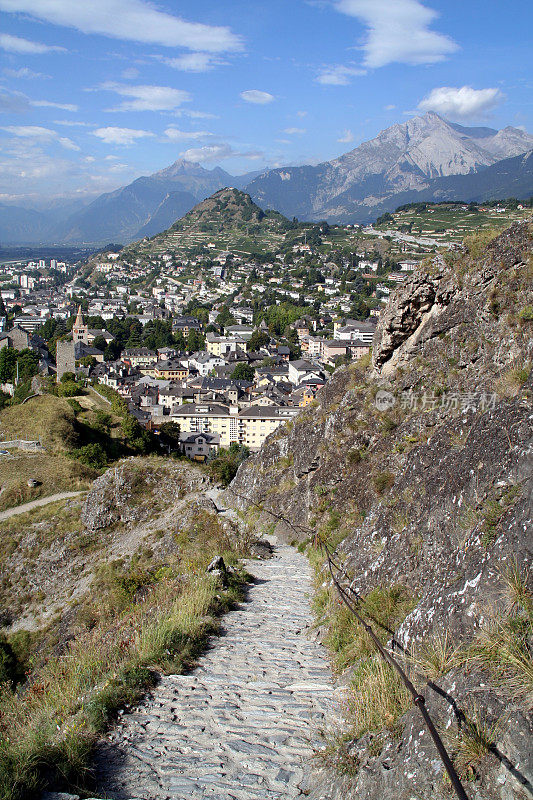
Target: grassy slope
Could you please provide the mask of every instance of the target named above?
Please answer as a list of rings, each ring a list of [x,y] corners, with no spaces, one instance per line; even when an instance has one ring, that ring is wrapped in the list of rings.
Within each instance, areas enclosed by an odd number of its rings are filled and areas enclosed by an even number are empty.
[[[8,575],[1,587],[1,601],[14,610],[26,603],[35,610],[56,607],[58,614],[48,620],[47,627],[31,635],[21,630],[9,638],[23,669],[30,670],[30,677],[14,691],[6,683],[0,693],[0,799],[31,798],[48,784],[76,789],[90,784],[90,754],[93,743],[120,706],[134,701],[157,679],[157,671],[180,671],[188,668],[218,625],[217,616],[240,595],[244,577],[236,574],[226,591],[204,572],[214,553],[224,553],[227,563],[236,562],[242,548],[213,513],[193,503],[205,474],[196,467],[155,458],[129,459],[118,467],[129,483],[121,489],[134,513],[132,523],[116,521],[110,526],[90,533],[82,527],[79,500],[56,503],[0,524],[2,573]],[[62,603],[55,602],[62,592]]]
[[[46,452],[33,453],[14,449],[6,456],[0,456],[0,511],[40,498],[64,491],[86,490],[98,473],[67,456],[67,451],[77,444],[78,437],[74,412],[66,400],[48,394],[30,399],[26,404],[8,407],[0,412],[0,433],[5,440],[20,438],[30,440],[40,440]],[[39,481],[37,487],[28,487],[29,478]]]

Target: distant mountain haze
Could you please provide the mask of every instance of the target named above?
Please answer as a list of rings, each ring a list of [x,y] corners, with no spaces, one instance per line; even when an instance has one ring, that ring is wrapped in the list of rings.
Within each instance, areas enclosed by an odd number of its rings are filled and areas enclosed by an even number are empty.
[[[521,157],[533,150],[533,136],[521,129],[507,127],[499,131],[488,127],[466,127],[447,121],[432,111],[386,129],[377,136],[338,158],[314,166],[284,167],[234,177],[219,167],[209,169],[182,159],[151,175],[139,178],[126,186],[100,196],[85,206],[73,200],[70,215],[68,201],[50,203],[50,209],[36,211],[9,205],[0,205],[0,242],[7,244],[48,242],[101,244],[110,241],[130,242],[165,230],[202,200],[225,187],[245,189],[260,207],[274,209],[289,217],[295,216],[302,220],[326,220],[339,223],[370,222],[380,214],[412,200],[485,200],[516,196],[522,198],[533,196],[532,157]]]

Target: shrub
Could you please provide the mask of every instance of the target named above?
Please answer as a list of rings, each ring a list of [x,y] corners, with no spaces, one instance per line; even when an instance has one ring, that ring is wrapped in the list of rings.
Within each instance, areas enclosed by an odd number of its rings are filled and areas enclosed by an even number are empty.
[[[361,462],[362,458],[360,450],[356,448],[353,448],[348,451],[347,458],[349,464],[355,464]]]
[[[65,381],[64,382],[62,378],[62,382],[58,385],[57,390],[59,396],[66,397],[73,397],[82,394],[83,392],[75,381]]]
[[[393,473],[387,471],[383,471],[374,475],[372,480],[375,488],[378,494],[382,494],[393,486],[395,481],[395,477]]]
[[[72,450],[70,454],[82,463],[95,469],[103,469],[107,464],[107,456],[105,451],[101,444],[97,443],[92,443]]]
[[[533,321],[533,305],[527,305],[520,311],[518,316],[522,322],[529,322]]]
[[[16,656],[10,643],[6,640],[4,636],[0,635],[0,684],[4,683],[8,683],[12,685],[16,682],[19,674],[17,660]]]
[[[232,443],[228,449],[221,448],[218,452],[217,457],[209,463],[209,471],[212,477],[221,482],[224,486],[228,486],[235,476],[241,463],[249,456],[250,452],[247,447]]]
[[[79,402],[75,399],[70,398],[68,401],[69,404],[73,410],[75,414],[79,413],[84,410],[83,409],[83,408]]]

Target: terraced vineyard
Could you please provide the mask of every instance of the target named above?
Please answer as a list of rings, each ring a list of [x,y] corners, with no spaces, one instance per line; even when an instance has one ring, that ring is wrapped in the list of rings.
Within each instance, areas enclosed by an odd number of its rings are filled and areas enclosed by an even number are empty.
[[[144,239],[128,247],[123,253],[125,257],[156,257],[166,253],[179,257],[191,255],[205,248],[216,254],[228,250],[245,255],[255,252],[277,251],[285,245],[290,246],[295,239],[302,234],[301,226],[292,223],[276,211],[262,211],[247,194],[232,188],[221,190],[199,204],[167,230],[149,239]]]

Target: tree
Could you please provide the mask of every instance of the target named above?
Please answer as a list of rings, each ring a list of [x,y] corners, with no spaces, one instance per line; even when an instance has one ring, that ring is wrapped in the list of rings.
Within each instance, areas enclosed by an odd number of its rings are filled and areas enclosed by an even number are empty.
[[[185,351],[186,347],[186,342],[182,332],[179,331],[173,334],[173,345],[181,351]]]
[[[124,438],[127,444],[136,451],[144,454],[150,451],[152,444],[152,440],[150,435],[147,430],[143,428],[134,416],[128,413],[122,420],[121,427]]]
[[[93,340],[92,346],[101,351],[104,352],[107,346],[107,342],[105,338],[106,337],[100,336],[95,337],[94,342]]]
[[[63,376],[60,383],[57,388],[58,395],[64,397],[74,397],[78,395],[83,393],[78,384],[73,380],[68,380],[64,381]]]
[[[249,341],[248,346],[249,351],[256,351],[268,345],[270,341],[270,336],[266,332],[259,330],[255,330],[252,335]]]
[[[95,412],[95,422],[93,426],[96,430],[108,435],[112,424],[112,416],[108,412],[98,409]]]
[[[228,449],[221,448],[218,453],[216,458],[211,461],[209,465],[209,470],[211,474],[215,479],[220,481],[224,486],[228,486],[236,474],[239,466],[250,454],[249,448],[233,442]]]
[[[231,375],[231,380],[243,380],[253,382],[255,374],[254,368],[248,363],[240,362],[236,366]]]
[[[178,449],[180,441],[180,425],[175,422],[165,422],[159,427],[161,441],[172,449]]]
[[[17,352],[14,348],[8,347],[3,347],[0,351],[0,382],[5,383],[14,381],[13,380],[14,373],[17,360]]]
[[[103,469],[107,464],[107,457],[104,449],[100,443],[91,443],[71,451],[72,456],[87,466],[97,469]]]
[[[18,372],[19,381],[25,382],[29,380],[38,373],[38,364],[39,364],[37,355],[31,349],[24,349],[18,353],[17,360],[17,368],[14,372]]]
[[[205,337],[199,332],[193,329],[190,329],[187,338],[187,348],[188,352],[194,352],[204,350],[205,346]]]
[[[227,305],[223,305],[216,319],[217,326],[218,325],[226,327],[230,325],[235,324],[235,318],[231,314]]]
[[[116,341],[112,341],[104,348],[104,361],[113,361],[117,359],[120,355],[121,349],[120,345]]]

